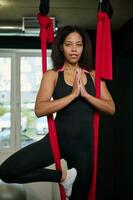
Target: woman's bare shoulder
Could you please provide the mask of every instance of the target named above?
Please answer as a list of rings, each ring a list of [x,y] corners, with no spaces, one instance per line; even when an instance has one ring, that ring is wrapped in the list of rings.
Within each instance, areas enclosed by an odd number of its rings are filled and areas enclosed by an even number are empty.
[[[95,79],[96,74],[95,70],[91,70],[90,73],[91,76],[94,81]],[[104,79],[101,79],[101,83],[105,83]]]
[[[95,83],[95,70],[91,70],[90,72],[89,70],[89,73],[94,83]]]
[[[55,70],[51,69],[52,70],[47,70],[43,75],[43,79],[53,79],[57,78],[58,74],[59,73]]]
[[[48,81],[49,84],[52,83],[55,85],[57,81],[58,76],[58,72],[55,70],[52,69],[47,71],[43,74],[42,81],[43,83],[47,83]]]
[[[94,79],[95,77],[95,70],[92,70],[89,72],[91,76],[93,76]]]
[[[56,76],[57,76],[58,72],[56,70],[50,69],[51,70],[47,70],[44,74],[45,75],[42,75],[47,77],[48,76],[53,76],[51,77]]]

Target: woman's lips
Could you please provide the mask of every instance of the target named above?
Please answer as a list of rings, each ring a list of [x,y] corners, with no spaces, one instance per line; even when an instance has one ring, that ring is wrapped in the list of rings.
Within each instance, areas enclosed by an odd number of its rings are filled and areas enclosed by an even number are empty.
[[[77,58],[79,56],[76,54],[71,54],[70,57],[73,58]]]

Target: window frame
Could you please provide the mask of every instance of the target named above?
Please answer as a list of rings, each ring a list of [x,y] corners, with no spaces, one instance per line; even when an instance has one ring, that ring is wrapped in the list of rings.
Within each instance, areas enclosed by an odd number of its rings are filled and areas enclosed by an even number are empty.
[[[21,148],[20,146],[21,142],[21,134],[17,134],[20,133],[21,133],[20,123],[21,123],[21,101],[21,97],[20,78],[21,78],[20,71],[21,57],[41,57],[41,50],[36,49],[38,50],[24,49],[22,50],[20,49],[0,49],[0,57],[11,57],[11,85],[10,96],[11,114],[11,129],[10,144],[11,144],[9,148],[0,148],[0,153],[9,154],[10,154],[17,150]],[[48,57],[51,55],[51,51],[49,48],[47,51],[47,55]]]

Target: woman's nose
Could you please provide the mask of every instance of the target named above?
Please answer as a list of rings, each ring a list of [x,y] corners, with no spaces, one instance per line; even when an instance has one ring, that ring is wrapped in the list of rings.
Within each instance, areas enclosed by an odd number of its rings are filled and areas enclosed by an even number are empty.
[[[74,43],[72,46],[72,51],[76,51],[77,49],[76,45]]]

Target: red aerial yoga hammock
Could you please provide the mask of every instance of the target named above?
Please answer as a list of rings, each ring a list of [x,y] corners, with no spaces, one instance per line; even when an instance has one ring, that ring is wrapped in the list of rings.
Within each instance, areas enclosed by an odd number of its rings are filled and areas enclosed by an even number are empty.
[[[99,12],[98,15],[97,29],[96,42],[96,48],[95,67],[95,81],[96,97],[99,98],[100,96],[100,80],[103,79],[107,79],[112,80],[112,49],[111,40],[110,21],[109,16],[104,12]],[[98,142],[99,122],[99,113],[97,112],[94,113],[93,126],[94,133],[93,136],[93,174],[91,187],[89,192],[89,196],[88,200],[95,200],[96,198],[96,184],[97,170],[98,150]]]
[[[42,67],[43,75],[46,72],[47,68],[47,59],[46,61],[47,55],[46,57],[47,42],[52,43],[54,39],[54,33],[52,19],[51,19],[47,16],[45,16],[39,13],[38,16],[38,21],[40,25],[40,37],[41,41],[42,57]],[[61,171],[62,170],[61,165],[60,158],[60,154],[59,150],[57,137],[56,132],[55,124],[54,121],[53,116],[52,114],[47,116],[48,120],[49,136],[52,150],[54,158],[56,169]],[[59,185],[61,197],[61,200],[66,200],[65,193],[63,187],[64,186]]]
[[[99,98],[100,96],[100,81],[102,78],[105,79],[112,79],[112,53],[111,38],[110,23],[110,19],[107,13],[105,12],[99,11],[97,16],[98,18],[97,25],[96,46],[95,68],[95,81],[96,97]],[[47,46],[47,42],[52,43],[54,39],[54,34],[52,20],[48,17],[46,13],[42,14],[41,11],[38,15],[38,19],[40,26],[40,37],[41,41],[42,57],[42,69],[43,73],[45,73],[47,69],[46,52]],[[93,172],[92,183],[89,191],[88,192],[88,200],[95,200],[96,198],[96,181],[97,171],[98,139],[99,120],[99,116],[98,112],[95,112],[94,115],[93,125],[94,129],[93,144]],[[48,115],[48,119],[49,135],[51,146],[55,162],[56,169],[58,170],[62,170],[61,165],[60,158],[60,154],[56,132],[56,130],[54,120],[52,115]],[[61,196],[61,200],[66,200],[65,193],[63,188],[59,183],[60,192]]]

